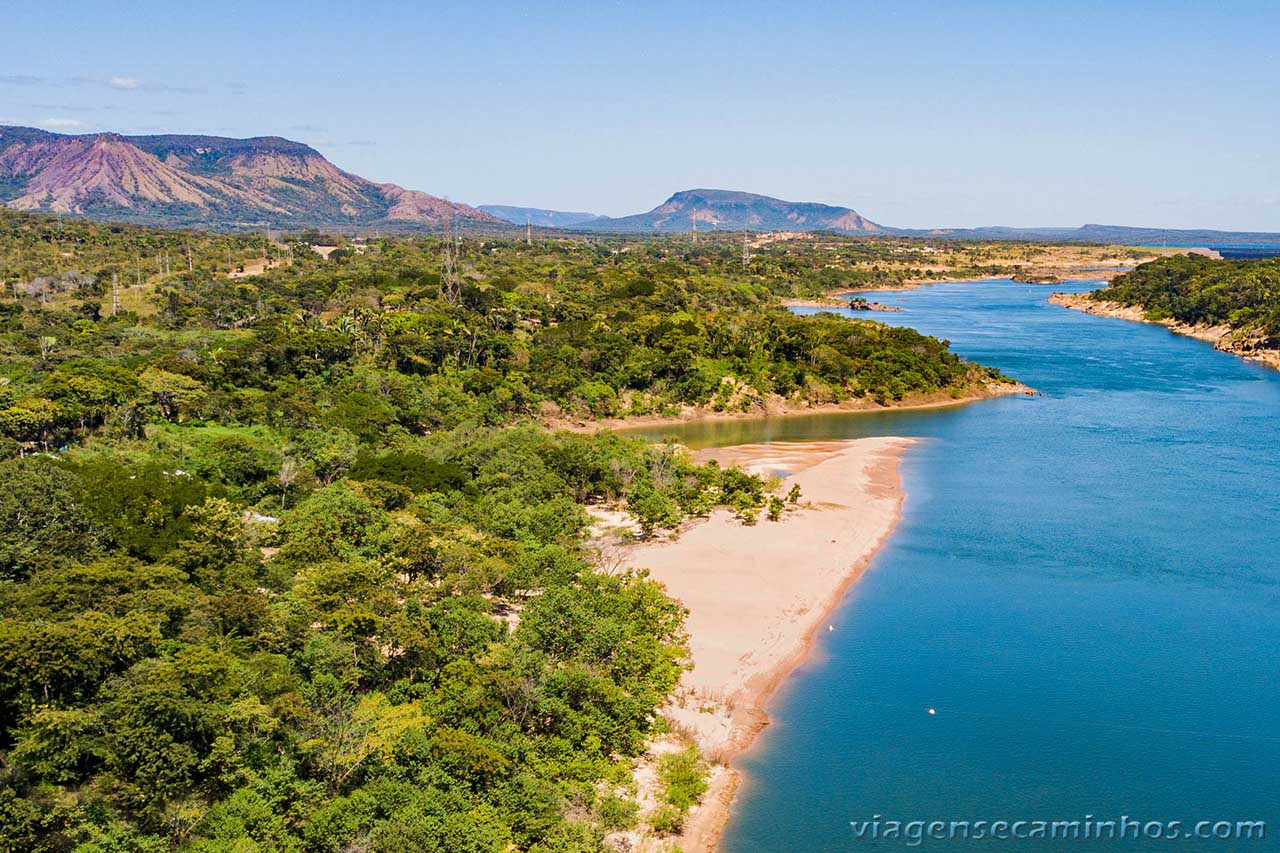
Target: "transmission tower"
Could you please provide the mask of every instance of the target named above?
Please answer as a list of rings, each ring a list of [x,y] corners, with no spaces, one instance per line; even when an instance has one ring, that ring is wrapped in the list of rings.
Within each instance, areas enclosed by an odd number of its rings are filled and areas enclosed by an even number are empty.
[[[743,240],[742,263],[744,268],[748,266],[750,258],[748,236],[744,233]]]
[[[458,289],[456,275],[456,268],[458,249],[457,237],[452,229],[452,209],[445,209],[445,236],[442,263],[443,270],[442,285],[446,301],[452,304],[456,298]]]
[[[527,214],[526,229],[526,245],[532,245],[531,233],[531,215]]]

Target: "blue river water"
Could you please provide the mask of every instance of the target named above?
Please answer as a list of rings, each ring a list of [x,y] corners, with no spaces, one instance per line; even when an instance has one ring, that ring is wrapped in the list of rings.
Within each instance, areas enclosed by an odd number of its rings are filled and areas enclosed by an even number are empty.
[[[956,850],[1280,850],[1280,375],[1159,327],[1086,315],[1047,304],[1047,287],[994,280],[875,295],[906,310],[873,317],[949,339],[959,354],[1002,369],[1043,393],[942,410],[726,422],[663,430],[695,445],[888,434],[922,437],[903,460],[907,496],[903,521],[822,634],[814,660],[788,680],[770,707],[773,723],[739,764],[745,775],[721,849],[727,853],[917,849]],[[856,836],[851,821],[882,821],[1116,820],[1160,821],[1162,839],[1098,840],[878,839]],[[1184,837],[1199,822],[1266,820],[1266,840],[1168,840],[1170,821]],[[1056,289],[1088,290],[1097,284],[1079,281]]]

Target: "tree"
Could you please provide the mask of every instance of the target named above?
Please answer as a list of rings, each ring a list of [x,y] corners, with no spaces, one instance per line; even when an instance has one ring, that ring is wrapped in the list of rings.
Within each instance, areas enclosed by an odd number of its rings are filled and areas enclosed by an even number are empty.
[[[100,532],[89,519],[77,499],[79,483],[74,475],[60,469],[46,459],[35,458],[0,461],[0,579],[23,580],[35,571],[89,556],[97,549]]]
[[[280,557],[294,563],[315,563],[337,558],[343,559],[371,556],[382,551],[388,544],[384,535],[387,527],[387,515],[368,501],[343,485],[335,485],[315,492],[285,516],[280,526],[283,542]]]
[[[281,512],[287,508],[287,495],[289,487],[300,478],[303,472],[302,466],[294,460],[286,457],[281,463],[277,476],[277,481],[281,490]]]
[[[181,422],[188,411],[204,398],[207,389],[202,383],[189,377],[148,366],[138,377],[139,383],[146,390],[163,418]]]
[[[678,525],[683,516],[675,501],[646,482],[640,482],[634,486],[627,500],[627,508],[636,519],[640,527],[642,538],[650,538],[658,528],[670,528]]]
[[[246,531],[242,514],[232,503],[222,498],[208,498],[200,504],[190,507],[184,512],[190,528],[187,537],[178,545],[177,562],[189,571],[199,570],[214,571],[226,568],[243,555],[246,539]]]
[[[20,441],[38,442],[47,450],[55,435],[60,432],[59,427],[63,417],[63,410],[58,404],[51,400],[39,397],[27,397],[0,411],[0,432]]]
[[[309,703],[314,713],[312,737],[301,745],[303,750],[312,754],[323,776],[329,780],[330,790],[336,792],[375,755],[389,761],[397,741],[404,735],[427,726],[430,720],[417,703],[392,704],[383,693],[371,692],[357,699],[332,680],[321,680],[312,686]]]

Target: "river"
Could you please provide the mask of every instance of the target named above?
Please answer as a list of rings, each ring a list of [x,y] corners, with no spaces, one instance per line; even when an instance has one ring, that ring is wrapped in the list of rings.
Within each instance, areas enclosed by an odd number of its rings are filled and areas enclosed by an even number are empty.
[[[1043,392],[1036,398],[1003,398],[952,409],[695,424],[660,430],[694,446],[888,434],[924,437],[903,462],[907,497],[903,521],[821,636],[813,661],[790,678],[771,705],[772,725],[739,764],[745,778],[721,849],[728,853],[907,848],[906,840],[857,838],[852,821],[941,821],[1136,820],[1149,839],[1158,820],[1163,840],[1095,841],[921,839],[919,848],[942,850],[1264,850],[1280,849],[1280,471],[1280,374],[1155,326],[1085,315],[1047,304],[1050,288],[995,279],[874,295],[905,310],[872,317],[949,339],[958,354],[997,367]],[[1183,835],[1201,821],[1267,820],[1266,841],[1168,841],[1171,821]],[[1080,281],[1056,289],[1085,290],[1098,285]]]

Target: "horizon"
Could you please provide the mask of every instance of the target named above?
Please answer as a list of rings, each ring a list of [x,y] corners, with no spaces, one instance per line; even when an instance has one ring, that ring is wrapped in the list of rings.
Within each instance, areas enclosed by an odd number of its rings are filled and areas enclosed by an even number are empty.
[[[1155,228],[1280,232],[1280,170],[1257,142],[1280,134],[1280,119],[1255,105],[1271,101],[1280,85],[1272,42],[1280,11],[1260,3],[1237,4],[1226,18],[1180,4],[1130,3],[1119,9],[1075,1],[1047,11],[989,2],[922,16],[866,6],[811,6],[782,15],[762,5],[538,10],[508,4],[482,11],[448,7],[427,12],[379,5],[374,16],[335,6],[320,13],[292,2],[254,12],[252,36],[234,9],[167,11],[159,32],[140,32],[124,17],[82,2],[60,4],[79,24],[68,32],[44,8],[12,11],[10,53],[0,68],[0,122],[71,134],[278,136],[310,145],[345,171],[473,205],[506,205],[623,216],[649,210],[683,187],[722,187],[783,199],[845,207],[896,228],[1065,227],[1097,222]],[[1081,50],[1045,51],[1047,38]]]
[[[1066,231],[1093,227],[1174,232],[1220,233],[1225,237],[1252,235],[1280,236],[1280,232],[1226,230],[1210,228],[1193,228],[1181,229],[1126,223],[1085,222],[1050,225],[1019,225],[999,223],[969,228],[940,225],[924,227],[904,227],[878,222],[888,235],[909,236],[929,236],[924,232],[973,231],[1001,231],[1037,232]],[[69,133],[26,125],[0,124],[0,129],[30,130],[64,138],[88,138],[115,137],[125,140],[158,139],[168,137],[202,138],[234,142],[255,142],[276,140],[302,146],[322,156],[321,152],[301,141],[275,135],[232,137],[201,133],[183,134],[128,134],[106,129]],[[621,215],[618,219],[631,218],[649,213],[683,195],[694,193],[720,193],[744,196],[791,205],[814,204],[803,200],[779,198],[756,193],[749,190],[699,186],[673,190],[652,209]],[[549,226],[571,231],[581,225],[612,217],[580,211],[541,208],[536,205],[482,202],[470,205],[478,209],[492,210],[505,209],[563,215],[593,215],[597,218],[573,224]],[[730,225],[723,229],[713,225],[707,230],[732,232],[737,230]],[[514,225],[520,225],[514,220],[507,220]],[[842,209],[838,204],[833,209]]]

